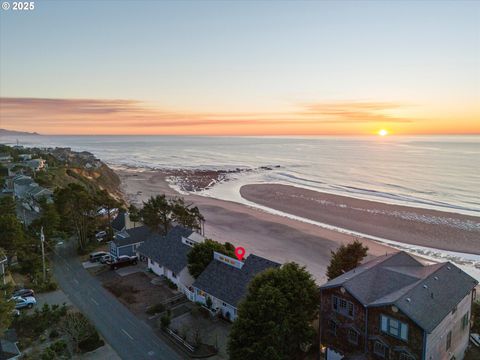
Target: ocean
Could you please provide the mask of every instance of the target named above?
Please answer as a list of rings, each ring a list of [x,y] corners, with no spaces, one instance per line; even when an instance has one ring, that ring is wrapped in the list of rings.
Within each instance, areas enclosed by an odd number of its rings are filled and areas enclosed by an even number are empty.
[[[131,167],[142,169],[178,168],[193,169],[253,169],[247,172],[232,173],[229,181],[221,183],[201,192],[201,195],[244,203],[268,212],[359,236],[365,235],[344,229],[337,228],[264,207],[241,198],[239,191],[242,185],[256,183],[278,183],[302,187],[318,191],[383,202],[480,216],[480,136],[352,137],[204,137],[182,136],[31,136],[0,136],[0,143],[15,145],[18,138],[20,144],[27,147],[69,147],[78,151],[89,151],[114,168]],[[374,238],[378,241],[434,261],[450,260],[480,281],[480,256],[394,242],[388,239]]]
[[[428,208],[477,216],[480,216],[480,136],[425,136],[405,137],[399,136],[377,137],[203,137],[181,136],[6,136],[0,137],[0,143],[15,144],[17,139],[21,145],[44,147],[70,147],[74,150],[91,152],[109,165],[145,168],[229,169],[248,168],[254,171],[232,175],[232,181],[209,189],[205,195],[227,199],[237,196],[230,190],[239,188],[239,184],[266,182],[288,184],[319,191],[383,202]],[[268,166],[271,170],[261,169]]]

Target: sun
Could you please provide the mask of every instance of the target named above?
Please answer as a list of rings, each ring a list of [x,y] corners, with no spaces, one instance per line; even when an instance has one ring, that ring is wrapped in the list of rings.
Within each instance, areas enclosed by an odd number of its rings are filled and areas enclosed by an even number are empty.
[[[378,131],[378,135],[381,136],[387,136],[389,134],[387,130],[386,129],[382,129]]]

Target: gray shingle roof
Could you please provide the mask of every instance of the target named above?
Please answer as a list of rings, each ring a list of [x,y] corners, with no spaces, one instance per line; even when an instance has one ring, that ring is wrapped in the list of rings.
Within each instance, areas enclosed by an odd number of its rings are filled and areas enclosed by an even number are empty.
[[[120,247],[137,243],[143,242],[152,235],[157,234],[146,226],[138,226],[140,227],[132,228],[117,234],[112,241],[114,242],[117,247]]]
[[[21,178],[17,180],[14,180],[14,183],[18,185],[26,185],[33,184],[35,183],[33,179],[29,178]]]
[[[126,226],[125,220],[126,212],[125,210],[121,209],[118,213],[117,215],[112,221],[111,225],[114,230],[118,231],[122,231]]]
[[[188,261],[187,257],[191,247],[182,243],[182,237],[187,237],[191,235],[193,231],[178,225],[170,230],[166,236],[162,236],[157,234],[151,236],[136,250],[141,254],[147,257],[177,274],[188,265]]]
[[[255,275],[269,268],[276,268],[282,266],[280,264],[252,254],[247,257],[241,270],[217,260],[212,260],[207,267],[194,282],[193,287],[200,289],[213,296],[227,303],[236,307],[246,294],[248,285]]]
[[[379,257],[356,268],[324,284],[320,289],[325,289],[342,286],[352,295],[366,307],[387,305],[391,304],[396,306],[406,315],[427,332],[431,332],[445,317],[478,283],[477,281],[450,262],[435,264],[426,266],[404,252],[399,252],[390,255]]]

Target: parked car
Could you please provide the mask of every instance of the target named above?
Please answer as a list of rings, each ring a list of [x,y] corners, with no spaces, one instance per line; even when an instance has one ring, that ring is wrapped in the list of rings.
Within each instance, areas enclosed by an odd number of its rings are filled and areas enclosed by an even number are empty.
[[[470,335],[470,339],[473,344],[477,347],[480,347],[480,335],[475,333],[473,333]]]
[[[113,259],[113,257],[109,254],[105,255],[100,258],[100,263],[104,264],[108,264],[107,263],[112,261]]]
[[[115,259],[108,262],[106,264],[110,265],[111,269],[115,270],[121,267],[132,265],[136,265],[138,261],[138,257],[137,256],[133,256],[123,255],[124,256],[120,256]]]
[[[89,258],[90,262],[96,262],[100,261],[100,260],[103,256],[108,255],[108,253],[104,251],[98,251],[100,252],[95,252],[90,254]]]
[[[35,295],[34,290],[30,289],[27,289],[23,288],[25,289],[20,289],[15,291],[12,295],[14,297],[34,297]]]
[[[21,297],[17,296],[12,298],[15,302],[15,309],[32,308],[35,304],[36,306],[36,300],[35,298],[31,296],[25,297]]]
[[[107,236],[107,232],[105,231],[100,231],[95,234],[95,236],[96,240],[100,242],[104,240]]]

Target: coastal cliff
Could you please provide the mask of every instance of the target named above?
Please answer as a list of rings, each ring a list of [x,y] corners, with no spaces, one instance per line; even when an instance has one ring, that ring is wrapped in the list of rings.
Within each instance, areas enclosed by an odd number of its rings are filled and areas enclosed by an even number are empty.
[[[12,147],[4,145],[0,145],[0,153],[10,154],[11,160],[7,163],[3,163],[1,166],[11,174],[22,173],[33,176],[37,183],[52,190],[64,187],[71,183],[76,183],[81,185],[94,192],[101,190],[106,190],[111,196],[123,203],[123,197],[120,188],[120,179],[116,173],[106,164],[95,157],[92,153],[84,151],[79,153],[68,148],[27,148],[18,146]],[[40,170],[33,170],[28,165],[28,161],[22,160],[27,157],[33,159],[40,159],[45,161],[45,166]]]

